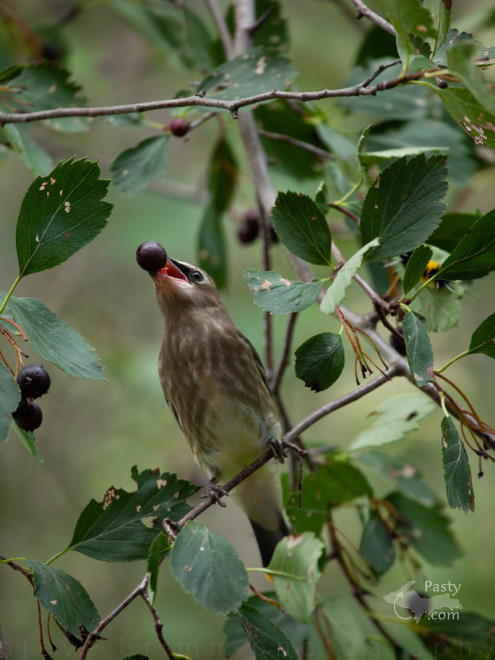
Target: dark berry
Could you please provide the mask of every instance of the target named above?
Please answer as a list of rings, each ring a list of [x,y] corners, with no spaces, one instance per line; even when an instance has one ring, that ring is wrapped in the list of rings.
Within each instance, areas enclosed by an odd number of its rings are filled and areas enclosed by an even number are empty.
[[[259,234],[259,215],[255,209],[249,209],[244,214],[240,225],[237,234],[239,242],[243,244],[248,244],[255,241]]]
[[[136,255],[137,263],[145,270],[151,273],[157,272],[159,270],[167,263],[167,253],[162,245],[153,241],[149,241],[144,243],[143,243],[137,248]]]
[[[17,377],[17,382],[24,397],[35,399],[45,394],[49,389],[51,382],[49,374],[42,365],[35,365],[31,364],[26,366],[21,369]]]
[[[389,339],[391,346],[400,354],[404,356],[406,355],[406,347],[405,342],[403,336],[400,336],[392,332]]]
[[[56,61],[60,59],[63,54],[62,50],[58,44],[52,43],[47,42],[42,45],[41,50],[42,57],[46,60],[51,61]]]
[[[182,137],[188,133],[190,129],[190,124],[188,120],[181,118],[177,117],[172,119],[169,125],[169,128],[172,134],[177,137]]]
[[[12,415],[18,426],[25,431],[33,431],[38,428],[39,428],[42,422],[42,412],[40,407],[35,403],[23,397],[17,409]]]

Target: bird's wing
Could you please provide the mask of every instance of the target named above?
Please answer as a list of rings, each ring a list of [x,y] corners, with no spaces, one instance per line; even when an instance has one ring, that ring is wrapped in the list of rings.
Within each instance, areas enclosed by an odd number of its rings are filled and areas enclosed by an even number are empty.
[[[166,395],[164,390],[164,394],[166,402],[169,407],[173,413],[176,420],[182,432],[184,432],[184,430],[179,416],[176,408]]]
[[[242,332],[238,331],[239,337],[247,344],[250,349],[255,360],[256,365],[259,373],[266,387],[269,394],[272,395],[271,389],[267,377],[264,366],[260,357],[257,351],[251,342]]]

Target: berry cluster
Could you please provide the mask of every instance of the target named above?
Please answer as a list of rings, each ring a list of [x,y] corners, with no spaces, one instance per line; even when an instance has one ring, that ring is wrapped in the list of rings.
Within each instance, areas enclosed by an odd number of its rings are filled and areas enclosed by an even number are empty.
[[[139,266],[150,273],[155,273],[161,269],[166,263],[168,258],[165,248],[159,243],[152,241],[147,241],[138,246],[136,253],[136,259]]]
[[[50,376],[42,365],[28,365],[21,369],[17,377],[17,382],[20,388],[22,397],[18,407],[12,415],[18,426],[22,429],[28,431],[32,431],[38,428],[42,422],[42,413],[41,409],[33,400],[39,398],[47,392],[50,386],[51,382]]]
[[[255,241],[258,237],[260,233],[260,220],[258,212],[256,209],[249,209],[244,213],[237,232],[238,241],[242,244],[249,244]],[[272,225],[270,228],[270,240],[272,244],[278,243],[278,237]]]

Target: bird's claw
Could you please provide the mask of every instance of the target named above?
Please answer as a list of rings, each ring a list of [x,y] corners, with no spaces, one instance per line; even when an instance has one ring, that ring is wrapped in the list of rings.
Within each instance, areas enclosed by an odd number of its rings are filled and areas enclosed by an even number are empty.
[[[219,484],[212,480],[205,487],[206,491],[204,495],[201,496],[202,499],[210,498],[212,501],[222,507],[226,507],[225,501],[224,503],[221,498],[229,495],[229,492],[226,490]]]
[[[275,458],[281,463],[283,463],[285,458],[288,456],[288,451],[281,439],[271,438],[268,443],[269,448],[271,449],[273,453]]]

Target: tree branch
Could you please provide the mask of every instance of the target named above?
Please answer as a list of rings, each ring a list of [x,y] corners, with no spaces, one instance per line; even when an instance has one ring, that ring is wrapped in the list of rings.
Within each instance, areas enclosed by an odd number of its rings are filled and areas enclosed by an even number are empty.
[[[289,359],[296,322],[298,314],[297,312],[292,312],[289,316],[286,327],[283,349],[279,364],[273,378],[272,387],[273,394],[276,395],[280,388],[285,371],[289,363]]]
[[[219,6],[217,0],[204,0],[212,17],[216,25],[227,59],[232,58],[233,46],[232,38]]]
[[[361,0],[350,0],[354,5],[358,11],[357,19],[359,19],[363,17],[367,18],[380,27],[384,30],[396,37],[397,33],[393,25],[373,11]]]
[[[267,131],[262,129],[258,129],[258,134],[263,137],[274,140],[282,141],[310,152],[310,153],[319,158],[335,160],[336,159],[334,155],[327,151],[309,143],[299,140],[288,135]]]
[[[147,589],[145,589],[140,593],[141,597],[147,606],[150,612],[154,622],[155,630],[158,639],[168,658],[172,660],[176,657],[172,650],[165,639],[163,633],[163,624],[156,609],[150,599]]]
[[[5,112],[0,113],[0,125],[11,123],[23,123],[67,117],[93,117],[145,112],[169,108],[187,107],[191,106],[223,109],[235,114],[239,109],[275,99],[291,99],[303,102],[307,102],[331,98],[361,96],[372,96],[378,93],[421,78],[430,71],[420,71],[404,76],[400,76],[391,80],[380,82],[370,86],[371,82],[383,71],[396,63],[396,61],[378,68],[376,72],[360,83],[353,86],[337,89],[327,89],[305,92],[297,92],[278,90],[274,90],[231,101],[207,97],[197,94],[186,97],[110,106],[82,107],[65,107],[24,113],[20,112],[9,113]]]

